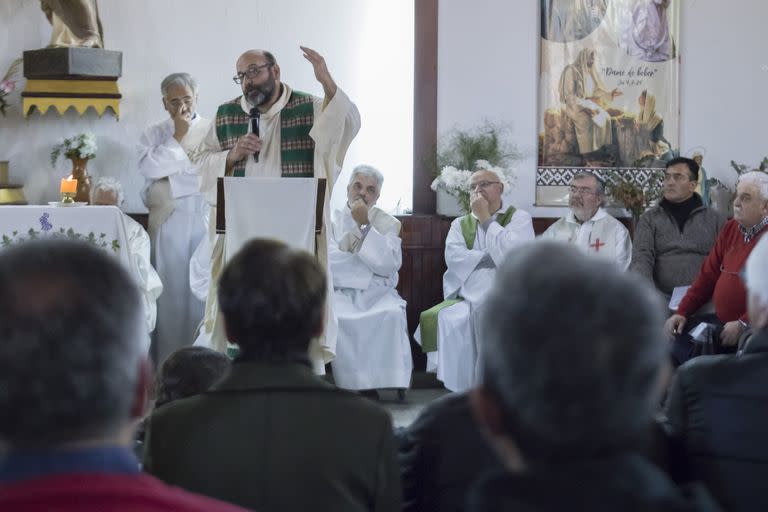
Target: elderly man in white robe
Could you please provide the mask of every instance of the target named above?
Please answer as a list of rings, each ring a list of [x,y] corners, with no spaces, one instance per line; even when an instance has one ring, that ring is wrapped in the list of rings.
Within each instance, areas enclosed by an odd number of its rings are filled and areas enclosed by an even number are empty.
[[[597,176],[589,172],[580,172],[571,180],[569,191],[569,204],[571,211],[552,225],[542,234],[540,238],[558,240],[573,244],[581,249],[588,255],[613,260],[621,270],[627,270],[631,261],[632,243],[628,230],[622,223],[607,213],[601,206],[605,197],[604,184]]]
[[[444,302],[422,313],[416,337],[428,355],[428,370],[437,369],[437,377],[450,391],[463,391],[474,386],[479,378],[477,366],[482,340],[478,318],[499,266],[508,252],[535,239],[530,213],[502,203],[502,195],[506,178],[500,169],[487,165],[472,173],[470,184],[471,213],[453,220],[446,241],[445,257],[447,268],[443,278]]]
[[[281,80],[281,69],[273,54],[264,50],[248,50],[237,59],[234,82],[241,85],[243,95],[219,106],[215,122],[200,147],[195,160],[201,163],[202,175],[201,189],[211,207],[209,225],[211,255],[211,274],[203,325],[196,344],[207,345],[221,351],[227,347],[216,298],[217,281],[223,267],[224,237],[215,235],[217,179],[224,176],[269,177],[314,177],[327,179],[323,216],[323,231],[316,239],[317,256],[330,272],[327,262],[329,203],[333,183],[340,171],[348,148],[360,128],[360,117],[357,108],[334,81],[321,54],[307,47],[301,47],[304,57],[312,64],[315,77],[323,88],[324,98],[319,98],[293,89]],[[322,373],[324,365],[334,357],[337,323],[332,307],[328,307],[324,338],[311,345],[310,356],[317,372]],[[332,304],[333,289],[329,285],[328,304]]]
[[[336,385],[344,389],[359,390],[374,390],[384,388],[395,388],[402,390],[409,387],[412,368],[412,362],[405,307],[405,302],[395,290],[402,261],[400,231],[401,226],[398,220],[375,206],[380,194],[383,178],[381,172],[371,166],[361,165],[353,169],[347,189],[347,204],[332,213],[331,240],[328,247],[328,257],[332,272],[334,289],[334,306],[339,325],[335,357],[331,364]]]
[[[142,293],[146,327],[146,337],[142,342],[145,350],[150,351],[150,333],[155,329],[157,317],[157,300],[164,291],[164,287],[158,274],[152,265],[150,259],[150,238],[145,229],[137,222],[128,216],[124,214],[122,215],[128,241],[128,250],[131,260],[131,274],[136,277],[138,286]],[[120,206],[124,200],[122,186],[114,178],[102,177],[96,183],[91,192],[91,204],[96,205]]]
[[[203,218],[204,200],[200,192],[200,168],[188,158],[210,130],[211,121],[202,117],[196,112],[198,88],[195,80],[188,73],[173,73],[161,82],[162,101],[169,118],[146,129],[142,135],[138,146],[139,156],[139,172],[146,178],[142,197],[149,210],[148,230],[152,244],[152,260],[164,284],[164,292],[158,301],[158,318],[153,350],[155,361],[159,365],[174,351],[192,343],[204,312],[204,303],[191,293],[189,281],[189,266],[191,256],[205,234]]]

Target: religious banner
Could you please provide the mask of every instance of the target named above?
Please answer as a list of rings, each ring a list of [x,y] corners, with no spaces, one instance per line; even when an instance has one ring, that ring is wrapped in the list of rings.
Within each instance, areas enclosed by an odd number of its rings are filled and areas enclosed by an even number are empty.
[[[616,173],[641,186],[674,155],[679,154],[679,36],[680,0],[541,0],[541,23],[538,120],[539,137],[536,185],[536,206],[568,206],[568,182],[579,171],[590,171],[607,180]]]

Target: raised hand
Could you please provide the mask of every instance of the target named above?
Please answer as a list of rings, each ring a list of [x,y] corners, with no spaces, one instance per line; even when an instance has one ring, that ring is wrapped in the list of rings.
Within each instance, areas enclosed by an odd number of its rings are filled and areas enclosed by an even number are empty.
[[[188,111],[183,104],[176,112],[170,116],[174,123],[174,137],[179,143],[188,132],[191,125],[192,113]]]
[[[369,209],[368,206],[362,199],[359,198],[350,205],[351,214],[356,223],[360,226],[364,225],[369,223],[369,219],[368,214]]]
[[[336,92],[337,87],[328,69],[323,56],[314,50],[304,46],[300,46],[304,56],[313,66],[315,76],[319,83],[322,85],[326,99],[328,100],[332,99]]]
[[[472,192],[470,196],[470,204],[471,210],[475,215],[480,223],[483,223],[491,217],[490,210],[490,206],[488,200],[480,194],[476,192]]]

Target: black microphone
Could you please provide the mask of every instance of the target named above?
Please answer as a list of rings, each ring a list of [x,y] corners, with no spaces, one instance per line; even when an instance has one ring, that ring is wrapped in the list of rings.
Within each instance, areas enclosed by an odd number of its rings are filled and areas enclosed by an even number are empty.
[[[259,137],[260,114],[256,106],[250,110],[251,133]],[[255,151],[253,155],[255,163],[259,161],[259,151]]]

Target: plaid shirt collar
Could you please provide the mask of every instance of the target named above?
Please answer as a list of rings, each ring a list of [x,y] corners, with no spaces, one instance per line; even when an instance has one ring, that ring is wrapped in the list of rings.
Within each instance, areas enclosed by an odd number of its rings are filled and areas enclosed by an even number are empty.
[[[744,238],[744,243],[749,243],[762,229],[768,225],[768,217],[764,217],[760,222],[748,229],[746,229],[740,224],[738,224],[739,229],[742,234]]]

